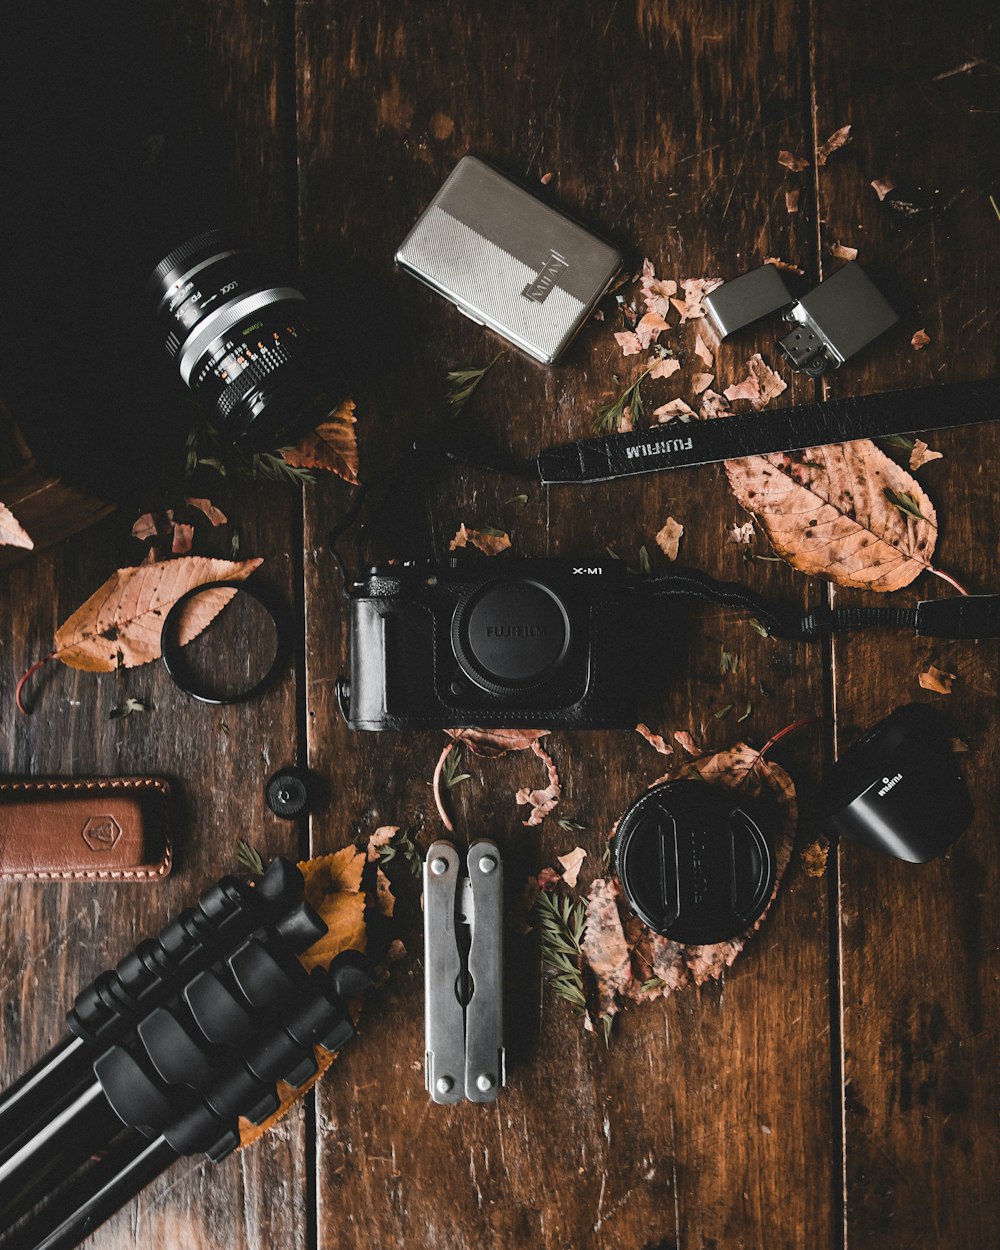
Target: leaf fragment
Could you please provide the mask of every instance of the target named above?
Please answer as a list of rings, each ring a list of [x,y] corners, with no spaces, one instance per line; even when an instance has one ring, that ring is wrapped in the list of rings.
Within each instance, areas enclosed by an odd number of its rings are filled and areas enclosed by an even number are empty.
[[[516,792],[515,800],[518,805],[530,805],[532,810],[527,820],[521,823],[526,826],[537,826],[557,806],[561,793],[561,783],[552,758],[540,745],[537,740],[530,744],[530,749],[546,766],[549,782],[548,786],[543,789],[530,790],[523,787]]]
[[[886,196],[896,187],[896,183],[891,178],[883,178],[881,179],[875,179],[870,182],[871,187],[874,189],[880,202],[885,200]]]
[[[723,393],[727,400],[732,401],[743,399],[748,400],[756,411],[761,409],[771,400],[787,389],[787,385],[777,372],[767,365],[759,353],[754,353],[747,362],[748,373],[746,378],[740,382],[727,387]]]
[[[565,855],[557,856],[557,861],[562,867],[563,871],[562,880],[571,889],[576,887],[580,870],[587,854],[582,847],[577,846]]]
[[[657,544],[668,560],[675,561],[678,555],[679,543],[684,532],[684,526],[673,518],[668,516],[663,526],[657,533],[655,537]]]
[[[917,351],[922,350],[930,344],[931,340],[925,329],[920,329],[915,332],[911,338],[911,346]]]
[[[810,162],[806,159],[797,155],[787,149],[783,149],[779,151],[777,159],[780,165],[794,172],[800,172],[810,166]]]
[[[528,749],[551,731],[545,729],[495,729],[463,728],[445,730],[446,734],[454,740],[465,744],[473,754],[486,758],[496,758],[510,752]]]
[[[509,535],[504,531],[490,527],[484,527],[480,529],[468,529],[465,524],[461,523],[458,530],[449,545],[449,550],[454,551],[470,544],[488,556],[495,556],[510,548],[511,542]]]
[[[927,443],[918,438],[911,449],[908,463],[911,471],[915,471],[927,463],[943,457],[943,453],[930,449]]]
[[[661,280],[656,277],[651,261],[645,258],[642,269],[641,282],[642,299],[647,311],[658,314],[665,319],[670,310],[670,298],[677,293],[677,283],[672,280]]]
[[[827,139],[818,149],[816,155],[816,166],[824,166],[831,154],[841,148],[851,140],[851,123],[841,127],[830,135]]]
[[[281,459],[294,468],[317,469],[332,472],[354,486],[359,484],[358,470],[359,462],[356,429],[355,403],[347,398],[315,430],[303,436],[294,447],[281,449]]]
[[[839,241],[835,242],[827,245],[827,251],[836,258],[846,261],[855,261],[858,255],[858,248],[844,244]]]
[[[949,695],[952,691],[952,687],[957,675],[943,670],[931,664],[926,671],[920,673],[918,677],[919,687],[943,695]]]
[[[684,421],[690,420],[696,416],[694,411],[683,399],[677,398],[653,410],[652,415],[658,423],[665,423],[677,419]]]

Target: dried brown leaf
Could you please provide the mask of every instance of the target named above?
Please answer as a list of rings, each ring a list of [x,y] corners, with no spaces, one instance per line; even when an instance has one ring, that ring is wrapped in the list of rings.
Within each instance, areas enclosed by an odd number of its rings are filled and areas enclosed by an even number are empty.
[[[734,524],[726,529],[726,542],[738,545],[748,545],[752,540],[755,529],[753,517],[743,525]]]
[[[303,436],[293,448],[284,448],[280,454],[287,463],[295,467],[331,471],[353,485],[359,485],[358,470],[359,464],[356,429],[355,405],[352,400],[345,400],[312,432]]]
[[[818,149],[816,155],[816,166],[824,166],[831,154],[842,147],[850,141],[852,126],[848,124],[833,132],[828,138]]]
[[[698,395],[707,389],[714,380],[714,374],[703,372],[698,372],[693,375],[692,380],[692,388],[693,394]]]
[[[495,556],[510,548],[511,542],[509,535],[503,532],[493,533],[468,528],[462,523],[449,545],[449,550],[454,551],[470,544],[489,556]]]
[[[633,355],[637,354],[643,350],[643,347],[634,331],[629,330],[615,332],[614,337],[621,347],[623,355],[627,357]]]
[[[647,311],[657,313],[665,319],[670,309],[670,298],[676,294],[677,286],[676,281],[657,279],[651,262],[646,258],[643,263],[641,279],[641,287],[643,302]]]
[[[632,978],[631,953],[623,928],[619,907],[620,891],[615,879],[596,879],[591,885],[586,906],[586,926],[581,945],[584,962],[594,981],[599,1015],[613,1017],[620,1009],[621,1001]],[[593,1024],[589,1014],[585,1022],[592,1030]]]
[[[943,457],[943,453],[930,449],[927,443],[917,437],[909,458],[909,467],[911,471],[915,471],[927,463]]]
[[[729,407],[727,399],[712,389],[708,389],[702,394],[699,409],[699,416],[703,419],[713,419],[729,415]]]
[[[809,167],[810,162],[804,158],[797,155],[788,150],[783,149],[779,151],[777,160],[780,165],[795,172],[799,172]]]
[[[759,410],[788,387],[778,373],[765,363],[759,353],[754,353],[747,362],[748,374],[744,380],[725,389],[724,395],[727,400],[733,401],[741,399],[747,399],[754,409]]]
[[[785,195],[786,211],[790,214],[799,212],[800,188],[785,190]]]
[[[189,554],[192,548],[194,533],[194,526],[182,523],[174,522],[172,528],[172,537],[171,550],[173,554],[184,555]]]
[[[712,351],[700,333],[697,332],[694,350],[694,354],[711,370],[714,366],[714,356]]]
[[[680,418],[692,419],[696,416],[695,412],[683,399],[677,398],[653,410],[652,414],[658,423],[665,423]]]
[[[681,369],[680,361],[672,357],[657,357],[651,359],[649,366],[649,375],[650,379],[663,378],[668,378]]]
[[[919,674],[918,681],[921,688],[944,695],[951,694],[953,683],[957,675],[940,669],[932,664],[927,670]]]
[[[366,849],[366,862],[375,862],[379,860],[379,848],[388,845],[399,832],[399,826],[383,826],[378,828],[369,836]]]
[[[636,725],[636,730],[658,753],[669,756],[674,754],[673,747],[665,741],[662,735],[656,734],[644,723],[640,723]]]
[[[380,866],[376,870],[376,890],[375,901],[378,912],[389,919],[393,916],[396,902],[389,879]]]
[[[808,876],[819,878],[825,874],[829,850],[829,843],[822,841],[818,841],[811,844],[801,852],[801,860],[803,869]]]
[[[161,523],[160,519],[152,513],[147,512],[138,518],[133,525],[131,531],[133,537],[141,541],[170,532],[172,527],[169,517],[165,525]],[[172,518],[172,511],[169,516]]]
[[[790,263],[778,257],[772,256],[764,257],[764,264],[770,264],[778,269],[803,275],[805,271],[800,267]]]
[[[673,518],[668,516],[664,525],[657,533],[655,537],[657,544],[666,557],[672,561],[676,560],[678,553],[680,540],[684,532],[684,527]]]
[[[856,260],[858,253],[858,248],[838,242],[827,245],[827,251],[836,258],[846,261],[852,261]]]
[[[526,826],[535,826],[540,824],[546,815],[550,813],[558,803],[561,792],[561,783],[551,756],[539,744],[537,740],[530,743],[530,749],[545,764],[550,782],[545,789],[530,790],[523,788],[518,790],[515,797],[518,805],[531,805],[532,810],[528,819],[522,822]]]
[[[192,556],[117,570],[55,633],[53,656],[74,667],[91,671],[107,671],[144,664],[160,657],[160,638],[164,618],[178,598],[192,588],[213,580],[242,581],[263,563],[259,558],[237,562]],[[180,645],[186,645],[214,619],[236,592],[221,588],[196,596],[186,607],[177,632]]]
[[[464,743],[473,754],[486,758],[496,758],[511,752],[529,749],[543,737],[548,735],[550,731],[546,729],[495,729],[463,728],[444,730],[454,741]]]
[[[888,592],[904,586],[929,567],[937,536],[935,508],[917,481],[867,439],[848,443],[728,461],[725,469],[738,502],[755,516],[776,551],[803,573],[823,576],[844,585]],[[923,516],[918,519],[893,506],[885,496],[885,490],[911,495]]]
[[[187,497],[184,502],[189,506],[196,509],[204,514],[213,527],[227,524],[227,516],[207,498],[199,498]]]
[[[925,329],[920,329],[914,333],[911,339],[911,346],[916,350],[922,350],[930,344],[931,340]]]
[[[327,935],[298,958],[308,971],[318,967],[327,967],[335,956],[348,949],[362,951],[366,950],[366,931],[364,919],[364,897],[360,892],[361,870],[365,862],[364,855],[353,847],[347,847],[334,854],[298,864],[306,880],[305,898],[328,925]],[[293,1088],[280,1081],[276,1085],[281,1102],[277,1111],[257,1126],[243,1117],[239,1121],[240,1149],[250,1145],[266,1133],[323,1075],[336,1056],[318,1046],[315,1050],[317,1073],[300,1087]],[[361,1010],[354,1006],[352,1013],[355,1023]]]
[[[705,296],[721,286],[724,280],[720,278],[690,278],[682,280],[681,285],[684,291],[684,300],[671,299],[671,303],[679,312],[681,322],[702,318],[707,314],[703,301]]]
[[[576,887],[580,870],[587,854],[583,848],[578,846],[564,856],[557,856],[557,861],[563,868],[562,880],[571,889]]]
[[[33,541],[27,532],[18,521],[11,510],[4,504],[0,502],[0,545],[9,546],[31,550],[34,546]]]
[[[885,200],[886,196],[896,187],[896,183],[890,178],[872,180],[870,184],[875,191],[878,197],[880,202]]]

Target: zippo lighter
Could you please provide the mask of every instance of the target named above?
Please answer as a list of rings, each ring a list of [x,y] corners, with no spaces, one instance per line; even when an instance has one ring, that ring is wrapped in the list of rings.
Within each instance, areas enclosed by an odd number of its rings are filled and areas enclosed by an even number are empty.
[[[490,328],[540,362],[555,364],[623,266],[621,253],[475,157],[463,157],[395,254],[397,264],[455,304],[469,318]]]

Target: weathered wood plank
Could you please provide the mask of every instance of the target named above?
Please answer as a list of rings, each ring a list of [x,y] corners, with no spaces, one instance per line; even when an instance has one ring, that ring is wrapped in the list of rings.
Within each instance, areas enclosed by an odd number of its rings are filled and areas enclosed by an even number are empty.
[[[756,5],[726,14],[704,5],[593,9],[563,3],[502,14],[486,4],[438,9],[308,3],[297,8],[302,255],[307,272],[334,276],[349,296],[365,469],[386,461],[440,410],[445,370],[488,361],[497,342],[390,267],[392,251],[457,158],[470,149],[652,258],[662,276],[734,275],[773,254],[810,267],[808,221],[787,215],[777,149],[803,144],[808,101],[802,89],[797,6]],[[412,956],[367,1011],[361,1041],[318,1094],[320,1245],[567,1245],[831,1245],[833,1237],[825,886],[792,867],[773,916],[723,983],[627,1014],[606,1054],[557,1001],[538,996],[534,948],[511,941],[511,1086],[495,1110],[429,1108],[423,1088],[419,913],[410,896],[400,924]],[[784,600],[806,599],[804,583],[772,564],[745,566],[722,532],[741,515],[717,470],[573,493],[456,470],[423,481],[380,522],[372,555],[441,556],[460,521],[511,529],[517,554],[591,556],[610,544],[632,562],[671,513],[686,526],[682,558],[717,574],[748,577]],[[306,495],[307,695],[310,762],[335,780],[331,806],[313,820],[314,849],[329,850],[383,822],[438,829],[427,785],[444,740],[442,735],[350,736],[334,708],[333,680],[344,664],[343,607],[322,539],[348,497],[339,486]],[[689,728],[719,747],[747,732],[756,740],[822,705],[821,657],[762,642],[742,620],[705,612],[662,640],[671,673],[666,691],[650,691],[647,719],[664,728]],[[607,324],[589,326],[560,370],[543,370],[508,351],[466,412],[485,442],[517,455],[589,432],[596,407],[639,370],[622,358]],[[604,837],[627,803],[663,768],[635,734],[559,734],[548,739],[566,785],[560,813],[586,823],[587,881],[598,873]],[[539,830],[523,830],[512,792],[541,774],[536,760],[517,757],[471,767],[474,778],[453,791],[459,836],[490,835],[505,844],[510,888],[574,843],[550,818]],[[749,338],[719,351],[721,386],[737,379],[755,346],[774,360],[770,340]],[[728,702],[755,705],[746,725],[712,717]],[[649,384],[651,407],[687,390],[675,381]],[[723,646],[742,655],[737,677],[718,677]],[[807,738],[788,757],[815,770],[819,757]],[[797,383],[785,398],[811,393]]]
[[[867,1248],[993,1244],[1000,1224],[996,1179],[1000,1157],[996,1115],[997,913],[985,903],[996,891],[1000,867],[994,826],[998,805],[997,645],[857,637],[836,644],[834,655],[838,750],[849,746],[863,729],[903,702],[925,698],[953,718],[956,731],[972,748],[963,759],[977,810],[975,824],[944,859],[915,869],[845,845],[840,864],[847,1245]],[[996,268],[1000,227],[989,201],[987,153],[996,151],[997,76],[990,60],[991,6],[945,6],[911,21],[901,6],[813,5],[818,139],[850,121],[854,141],[817,174],[825,238],[859,246],[859,261],[886,275],[903,317],[901,329],[831,380],[831,391],[842,394],[984,377],[997,369]],[[1000,437],[995,429],[981,427],[929,438],[946,456],[918,473],[938,509],[940,538],[936,562],[976,592],[1000,587],[995,476]],[[934,213],[903,220],[880,203],[869,181],[887,177],[907,196],[919,187]],[[916,677],[931,662],[959,675],[950,699],[919,690]],[[952,591],[927,577],[897,597],[901,602]],[[923,327],[931,345],[916,353],[907,340]]]
[[[18,149],[33,151],[5,205],[5,221],[20,220],[24,247],[45,246],[42,274],[90,272],[93,285],[64,291],[67,309],[81,320],[81,343],[63,341],[57,370],[38,387],[40,427],[49,431],[75,423],[92,430],[95,443],[107,437],[107,400],[128,370],[133,343],[149,336],[149,327],[130,306],[146,275],[128,268],[151,233],[150,224],[103,214],[105,207],[134,191],[139,203],[144,161],[167,167],[145,173],[167,178],[164,194],[174,205],[212,200],[247,235],[280,252],[288,246],[287,49],[283,6],[250,1],[222,6],[194,4],[80,6],[48,22],[44,10],[20,17],[4,48],[18,63]],[[29,663],[50,648],[53,629],[119,565],[139,561],[144,551],[127,533],[137,510],[120,515],[2,575],[3,648],[0,652],[1,766],[5,775],[79,776],[154,773],[175,779],[179,793],[175,874],[161,884],[120,888],[104,885],[0,885],[0,1080],[7,1084],[58,1039],[74,992],[235,866],[234,840],[246,835],[268,853],[297,853],[297,832],[264,810],[263,784],[271,769],[294,758],[297,724],[295,667],[257,702],[227,709],[195,704],[176,690],[160,666],[97,676],[53,665],[32,683],[33,717],[15,713],[12,686]],[[308,1169],[303,1115],[296,1112],[266,1143],[213,1169],[202,1158],[182,1161],[90,1239],[92,1247],[304,1246],[307,1232]],[[290,600],[301,573],[294,540],[299,502],[296,491],[219,485],[215,496],[239,527],[243,554],[267,556],[261,576]],[[131,411],[111,410],[127,432],[108,467],[123,492],[151,494],[164,464],[146,461],[146,479],[128,478],[135,444],[156,445],[149,409],[131,401]],[[116,327],[114,301],[136,333],[101,344],[100,368],[78,356],[98,338],[87,319],[86,290],[105,329]],[[164,372],[157,415],[182,430],[191,412],[177,379]],[[46,344],[41,297],[21,304],[16,340]],[[155,710],[111,723],[108,710],[127,696],[142,697]],[[7,356],[4,373],[30,394],[32,379],[19,372],[34,363]],[[60,171],[72,182],[72,194],[51,198]],[[21,278],[20,258],[7,257],[12,284]],[[58,440],[44,449],[50,461],[66,451]],[[63,288],[55,283],[44,298],[58,302]],[[57,326],[69,314],[57,303]],[[101,390],[88,385],[101,372]]]

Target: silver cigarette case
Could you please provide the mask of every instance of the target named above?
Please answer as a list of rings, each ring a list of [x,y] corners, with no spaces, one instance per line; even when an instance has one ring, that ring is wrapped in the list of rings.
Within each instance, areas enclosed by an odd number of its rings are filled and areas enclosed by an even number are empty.
[[[619,251],[472,156],[463,157],[396,252],[396,263],[452,302],[469,318],[490,328],[541,363],[555,364],[622,267],[623,257]]]

